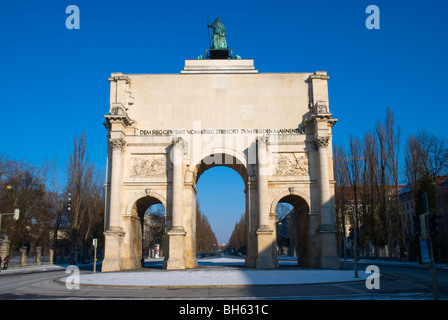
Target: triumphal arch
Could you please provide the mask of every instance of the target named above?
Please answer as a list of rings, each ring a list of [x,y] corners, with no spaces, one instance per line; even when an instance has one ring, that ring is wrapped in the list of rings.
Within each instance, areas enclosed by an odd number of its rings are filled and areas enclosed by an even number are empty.
[[[141,267],[142,251],[142,219],[147,208],[154,204],[164,204],[166,215],[167,245],[165,263],[166,269],[196,268],[196,183],[203,172],[214,166],[229,166],[240,174],[245,184],[247,235],[246,266],[256,268],[274,268],[278,265],[276,251],[276,205],[280,202],[291,203],[298,215],[299,265],[326,268],[339,268],[336,240],[332,156],[332,126],[338,121],[330,114],[327,84],[329,77],[325,71],[306,73],[262,73],[256,70],[253,59],[242,59],[216,52],[211,49],[206,58],[185,61],[184,69],[176,74],[132,74],[112,73],[110,77],[110,109],[105,122],[108,133],[108,160],[106,190],[105,255],[102,265],[102,271],[115,271]]]

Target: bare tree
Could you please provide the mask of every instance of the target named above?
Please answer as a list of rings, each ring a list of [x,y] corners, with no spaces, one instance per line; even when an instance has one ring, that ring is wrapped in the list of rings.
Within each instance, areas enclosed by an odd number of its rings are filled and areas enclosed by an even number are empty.
[[[196,223],[196,247],[197,253],[207,253],[215,251],[218,245],[218,242],[214,233],[211,227],[207,218],[201,210],[200,207],[199,202],[197,202]]]
[[[436,177],[448,173],[448,147],[446,139],[437,137],[433,134],[423,130],[416,135],[409,135],[405,149],[405,176],[408,183],[414,193],[418,186],[419,182],[423,176],[428,175],[434,182]]]
[[[424,130],[419,132],[417,139],[421,142],[421,151],[423,151],[420,155],[423,159],[424,169],[434,182],[436,177],[447,172],[448,166],[448,147],[446,139],[437,137],[435,135]]]
[[[359,190],[360,184],[362,163],[363,161],[362,150],[360,140],[351,136],[350,138],[348,164],[347,170],[349,179],[351,185],[353,190],[354,206],[354,214],[355,212],[354,220],[355,226],[358,230],[359,226]]]
[[[17,207],[20,211],[20,218],[16,221],[9,219],[3,219],[2,224],[2,231],[10,236],[11,244],[11,248],[16,249],[23,244],[33,248],[39,243],[40,244],[46,240],[50,231],[52,218],[50,214],[52,204],[47,196],[47,192],[45,184],[45,174],[44,170],[23,161],[12,160],[4,157],[0,161],[0,170],[2,170],[0,212],[13,212]]]
[[[86,138],[84,133],[79,136],[75,134],[74,143],[74,148],[72,153],[69,158],[68,171],[68,188],[71,200],[71,209],[69,213],[71,241],[72,243],[72,253],[71,258],[73,263],[74,256],[74,252],[80,249],[80,246],[84,247],[89,237],[92,224],[92,220],[97,211],[103,211],[102,204],[103,193],[102,189],[103,173],[95,168],[94,164],[89,161],[89,157],[86,153]]]
[[[357,138],[353,138],[353,136],[350,136],[350,142],[348,168],[348,173],[349,180],[353,190],[354,202],[354,216],[352,217],[354,221],[354,255],[355,263],[354,267],[355,271],[355,276],[356,278],[358,273],[357,266],[358,253],[357,250],[358,245],[359,215],[359,208],[358,203],[359,197],[358,191],[360,184],[360,177],[362,165],[363,158],[362,157],[362,152],[360,140]]]
[[[58,245],[58,234],[61,228],[69,224],[67,208],[68,202],[68,196],[69,190],[67,185],[62,185],[59,181],[57,165],[56,159],[46,162],[48,173],[47,185],[48,189],[48,197],[50,198],[53,205],[53,224],[52,228],[53,234],[53,238],[51,244],[53,248],[57,249]]]
[[[364,156],[362,176],[361,202],[362,212],[362,223],[363,229],[362,238],[364,239],[363,244],[365,246],[367,241],[372,240],[376,243],[380,241],[379,233],[377,231],[378,226],[376,221],[377,207],[377,203],[379,191],[379,172],[380,174],[378,156],[379,150],[377,141],[374,134],[371,132],[367,132],[364,136],[363,156]]]
[[[235,227],[229,239],[228,247],[233,250],[241,252],[245,252],[247,248],[246,237],[246,213],[244,213],[240,218],[240,219],[235,225]]]
[[[334,166],[333,164],[334,176],[336,181],[335,198],[336,219],[342,248],[344,247],[344,237],[346,237],[346,230],[345,226],[346,220],[346,216],[348,209],[349,205],[350,193],[350,184],[348,175],[347,156],[343,147],[343,146],[338,147],[335,145],[333,146],[334,154],[333,158]]]
[[[400,132],[400,128],[395,123],[391,109],[387,108],[385,122],[384,126],[385,130],[385,142],[388,155],[386,162],[387,171],[393,182],[393,190],[389,195],[391,199],[390,207],[391,217],[391,234],[394,240],[398,241],[400,248],[400,254],[404,254],[404,239],[402,226],[402,222],[399,211],[399,198],[398,194],[399,188],[399,154]]]
[[[388,185],[389,187],[387,172],[387,165],[389,154],[387,148],[387,143],[386,130],[383,124],[378,120],[376,128],[376,132],[379,145],[379,163],[380,177],[379,186],[380,186],[378,195],[379,201],[379,212],[378,212],[382,227],[382,231],[387,245],[390,247],[391,243],[390,233],[391,225],[391,220],[390,213],[388,209]]]

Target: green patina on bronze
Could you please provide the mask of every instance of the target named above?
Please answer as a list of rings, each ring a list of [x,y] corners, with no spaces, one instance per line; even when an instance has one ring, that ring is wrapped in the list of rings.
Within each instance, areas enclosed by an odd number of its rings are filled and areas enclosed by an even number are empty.
[[[208,27],[213,28],[212,41],[212,49],[228,49],[226,39],[225,25],[221,22],[219,18],[217,18],[213,23],[212,25],[208,24]]]

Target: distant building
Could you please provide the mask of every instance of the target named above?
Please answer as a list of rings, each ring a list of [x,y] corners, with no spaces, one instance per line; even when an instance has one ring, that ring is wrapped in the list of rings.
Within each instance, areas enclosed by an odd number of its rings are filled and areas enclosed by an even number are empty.
[[[399,209],[402,225],[402,229],[404,238],[406,243],[408,243],[413,240],[415,236],[414,227],[414,218],[415,214],[414,205],[414,199],[412,195],[411,190],[408,186],[404,186],[398,193],[399,199]]]

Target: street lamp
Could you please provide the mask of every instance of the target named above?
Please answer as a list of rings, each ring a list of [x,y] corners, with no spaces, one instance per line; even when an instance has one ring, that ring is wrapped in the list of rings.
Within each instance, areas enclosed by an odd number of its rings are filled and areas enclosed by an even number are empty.
[[[3,215],[12,215],[14,220],[18,221],[20,214],[20,210],[17,208],[16,208],[13,213],[0,213],[0,234],[1,232],[1,223]],[[12,188],[13,187],[9,185],[5,187],[7,190],[11,190]],[[16,200],[14,204],[16,204],[17,200]]]
[[[71,211],[71,194],[69,191],[68,196],[68,206],[67,210],[70,211]]]
[[[0,233],[1,231],[1,223],[3,215],[13,215],[13,219],[17,221],[19,218],[20,214],[20,210],[17,208],[16,208],[13,213],[0,213]]]

